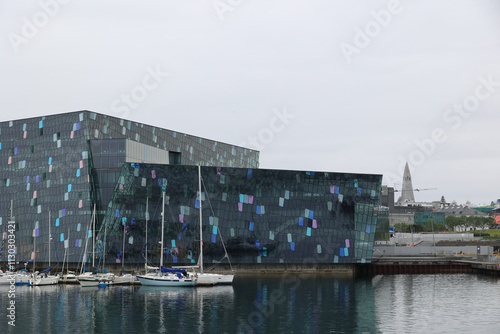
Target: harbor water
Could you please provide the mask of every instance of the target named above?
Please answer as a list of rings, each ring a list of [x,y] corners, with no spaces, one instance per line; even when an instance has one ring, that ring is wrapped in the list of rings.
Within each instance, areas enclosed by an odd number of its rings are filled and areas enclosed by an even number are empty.
[[[232,286],[199,287],[195,288],[158,288],[135,286],[112,286],[104,288],[83,288],[78,285],[62,285],[39,287],[15,286],[15,298],[9,298],[9,286],[0,286],[0,333],[284,333],[500,333],[500,324],[497,313],[500,308],[500,284],[494,277],[469,274],[401,275],[381,275],[370,278],[333,277],[327,274],[309,275],[290,274],[269,275],[237,275]],[[11,300],[15,300],[15,308],[13,313]]]

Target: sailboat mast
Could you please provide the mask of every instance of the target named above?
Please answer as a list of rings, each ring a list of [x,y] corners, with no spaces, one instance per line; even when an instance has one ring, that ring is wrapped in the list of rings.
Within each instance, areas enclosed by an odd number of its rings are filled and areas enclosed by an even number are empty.
[[[147,258],[148,254],[148,249],[147,244],[148,246],[148,241],[147,237],[148,235],[148,214],[149,216],[148,207],[148,199],[147,197],[146,210],[145,216],[146,224],[146,241],[145,258],[145,271],[147,274],[147,270],[148,260]]]
[[[163,191],[162,215],[162,219],[161,236],[161,244],[160,250],[161,248],[160,261],[160,271],[163,264],[163,254],[164,236],[164,216],[165,198],[165,192]]]
[[[87,250],[89,229],[89,222],[87,222],[86,236],[86,240],[84,252],[82,260],[82,265],[80,269],[80,274],[82,274],[84,270],[85,265],[87,258]]]
[[[66,264],[67,266],[67,273],[69,273],[69,240],[70,230],[68,227],[68,240],[67,238],[68,244],[68,248],[67,246],[68,251]]]
[[[51,252],[50,248],[51,244],[51,233],[50,229],[51,219],[51,213],[49,210],[49,234],[48,239],[49,237],[48,244],[48,259],[49,259],[48,263],[48,267],[50,268]]]
[[[199,224],[200,234],[200,251],[199,258],[200,272],[203,273],[203,248],[202,227],[202,197],[201,176],[201,167],[202,166],[198,165],[198,172],[199,198],[199,214],[200,220]]]
[[[104,273],[105,261],[105,251],[106,239],[107,231],[105,228],[105,232],[103,246],[103,271]]]
[[[95,203],[94,206],[92,217],[93,228],[92,233],[93,241],[92,262],[92,268],[95,268]]]
[[[126,227],[126,223],[124,220],[123,227],[123,237],[122,254],[122,274],[124,270],[124,265],[125,243],[125,237]]]
[[[36,225],[33,233],[34,235],[33,234],[34,240],[34,244],[33,261],[33,272],[35,272],[36,262]]]

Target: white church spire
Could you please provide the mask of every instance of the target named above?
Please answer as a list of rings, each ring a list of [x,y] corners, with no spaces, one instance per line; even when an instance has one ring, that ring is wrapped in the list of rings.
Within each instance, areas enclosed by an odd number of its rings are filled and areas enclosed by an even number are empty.
[[[401,195],[398,200],[398,203],[415,202],[414,194],[413,189],[410,171],[409,168],[408,162],[406,162],[406,163],[403,175],[403,181],[402,186]]]

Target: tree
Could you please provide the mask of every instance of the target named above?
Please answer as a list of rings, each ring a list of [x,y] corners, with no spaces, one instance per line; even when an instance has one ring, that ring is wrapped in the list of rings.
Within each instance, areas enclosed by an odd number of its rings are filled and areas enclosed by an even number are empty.
[[[394,225],[396,232],[407,233],[408,233],[410,228],[409,224],[403,222],[401,223],[397,223]]]
[[[441,223],[437,223],[436,221],[432,220],[428,220],[424,226],[424,231],[427,232],[439,232],[447,230],[445,225]]]
[[[436,229],[437,222],[436,222],[433,220],[428,220],[424,226],[424,231],[427,232],[434,232],[438,231]]]
[[[413,233],[417,233],[424,232],[425,230],[425,226],[420,224],[417,224],[413,225]]]
[[[445,218],[445,224],[448,229],[452,231],[455,231],[456,227],[459,226],[460,222],[459,218],[455,216],[451,216],[451,215]]]
[[[478,226],[482,229],[487,229],[494,226],[495,224],[495,219],[492,217],[477,217],[478,219]]]
[[[459,221],[458,227],[459,226],[461,231],[465,231],[468,226],[470,226],[470,224],[467,217],[463,215],[458,217]]]

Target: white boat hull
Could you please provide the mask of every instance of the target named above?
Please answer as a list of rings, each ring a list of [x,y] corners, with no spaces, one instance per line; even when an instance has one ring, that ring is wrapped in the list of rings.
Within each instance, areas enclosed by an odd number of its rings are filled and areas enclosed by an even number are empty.
[[[78,280],[82,288],[83,287],[98,287],[100,283],[103,283],[107,285],[110,284],[114,281],[114,275],[112,274],[106,274],[86,275],[85,274],[77,277]]]
[[[141,285],[146,286],[154,286],[173,287],[177,286],[177,287],[181,286],[188,287],[196,286],[197,282],[197,278],[193,277],[185,278],[179,278],[174,275],[137,275],[137,278],[141,284]]]
[[[7,273],[1,273],[0,276],[0,285],[7,285],[16,284],[16,278],[17,274],[15,273],[5,272]]]
[[[109,284],[114,285],[130,285],[135,283],[138,282],[136,276],[130,275],[125,275],[121,276],[115,276],[114,280]]]
[[[70,274],[68,275],[64,275],[59,277],[59,283],[68,284],[78,284],[78,281],[75,275]]]
[[[21,285],[28,284],[31,278],[31,274],[28,273],[24,271],[20,272],[17,272],[16,275],[16,285]]]
[[[202,274],[198,273],[198,285],[224,285],[222,284],[228,285],[232,284],[234,277],[233,273],[228,275],[220,274],[204,273]]]
[[[53,285],[58,284],[59,280],[59,276],[57,275],[55,276],[51,275],[46,276],[48,277],[42,276],[38,276],[35,278],[30,280],[30,285],[34,286]]]

